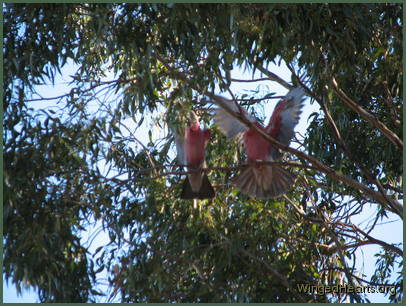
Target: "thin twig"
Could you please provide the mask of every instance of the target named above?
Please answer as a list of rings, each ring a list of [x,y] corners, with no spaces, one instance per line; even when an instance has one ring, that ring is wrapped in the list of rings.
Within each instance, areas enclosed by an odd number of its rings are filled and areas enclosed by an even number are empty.
[[[231,78],[231,81],[236,82],[254,82],[265,81],[269,81],[269,77],[265,78],[253,79],[249,80],[237,79]]]
[[[367,233],[355,225],[352,225],[352,226],[355,230],[363,235],[368,239],[373,242],[380,245],[384,248],[396,253],[400,256],[403,257],[403,251],[400,249],[383,241],[378,239],[371,236]]]
[[[295,88],[293,87],[295,86],[291,85],[275,74],[260,66],[255,66],[258,70],[267,76],[269,80],[274,81],[278,83],[289,90]]]

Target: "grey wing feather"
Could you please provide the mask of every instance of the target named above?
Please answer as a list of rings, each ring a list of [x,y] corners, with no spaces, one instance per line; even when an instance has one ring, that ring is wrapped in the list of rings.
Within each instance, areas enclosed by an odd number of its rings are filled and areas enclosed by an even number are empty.
[[[177,152],[177,159],[179,164],[186,165],[186,161],[184,149],[184,137],[180,135],[174,130],[173,131],[175,137],[175,141]]]
[[[247,130],[247,127],[239,121],[234,118],[234,117],[224,110],[224,109],[221,108],[216,110],[215,115],[215,121],[217,125],[221,131],[225,136],[229,138],[233,138],[237,136],[239,134]]]
[[[288,92],[286,98],[288,101],[286,104],[284,109],[281,114],[281,125],[279,134],[277,138],[282,144],[289,145],[291,140],[294,136],[294,129],[299,121],[304,99],[303,100],[304,93],[305,95],[303,88],[298,87]]]
[[[288,93],[284,99],[287,101],[283,109],[280,114],[281,122],[279,129],[278,134],[276,138],[281,143],[288,146],[294,136],[294,129],[299,121],[304,99],[303,97],[305,93],[302,87],[297,87],[288,92]],[[271,157],[275,160],[281,158],[282,154],[278,148],[271,146],[270,152]],[[271,125],[268,130],[269,132],[275,127]]]
[[[219,105],[223,107],[215,110],[215,121],[217,125],[223,134],[229,138],[237,138],[237,140],[242,137],[242,133],[248,130],[247,126],[228,113],[224,108],[227,108],[233,112],[238,113],[239,109],[235,103],[231,100],[229,100],[222,98],[221,103],[217,100]],[[250,121],[255,123],[256,119],[244,110],[244,116]]]

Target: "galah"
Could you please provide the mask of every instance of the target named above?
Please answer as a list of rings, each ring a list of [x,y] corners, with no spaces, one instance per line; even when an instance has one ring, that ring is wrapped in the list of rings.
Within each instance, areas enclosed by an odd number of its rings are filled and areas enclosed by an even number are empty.
[[[175,138],[178,155],[178,161],[186,166],[189,173],[184,181],[180,198],[185,199],[202,199],[213,198],[215,195],[213,188],[208,179],[207,175],[202,170],[205,166],[205,148],[211,136],[211,131],[208,129],[201,130],[199,123],[198,118],[195,114],[191,125],[185,129],[184,134],[181,136],[177,134]]]
[[[242,193],[259,199],[263,199],[277,197],[285,193],[290,189],[294,182],[294,178],[289,172],[277,165],[261,164],[256,162],[274,162],[282,156],[281,152],[255,130],[246,126],[222,108],[218,108],[215,114],[215,120],[220,130],[229,138],[233,138],[239,140],[243,144],[247,157],[248,164],[234,180],[234,184]],[[302,88],[298,87],[293,89],[281,100],[277,104],[270,119],[269,124],[265,127],[253,116],[230,100],[222,99],[222,104],[238,115],[241,109],[243,116],[260,129],[280,142],[285,145],[289,145],[294,135],[294,129],[298,122],[303,104],[303,100],[304,92]]]

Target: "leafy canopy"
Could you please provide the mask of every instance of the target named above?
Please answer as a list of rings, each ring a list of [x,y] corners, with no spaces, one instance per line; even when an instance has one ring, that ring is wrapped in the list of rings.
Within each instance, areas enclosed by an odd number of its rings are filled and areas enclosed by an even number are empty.
[[[402,243],[391,244],[373,237],[373,230],[378,222],[403,217],[402,164],[402,71],[401,58],[402,26],[401,4],[117,4],[4,4],[4,136],[4,274],[21,289],[21,285],[36,287],[41,302],[88,302],[118,296],[124,302],[282,302],[366,301],[367,297],[361,293],[319,294],[299,291],[298,285],[369,284],[396,284],[396,295],[388,295],[390,302],[402,299],[402,277],[394,274],[402,268]],[[208,172],[218,194],[213,201],[188,202],[178,199],[182,177],[173,152],[173,136],[169,128],[182,129],[191,110],[198,112],[207,126],[213,126],[211,112],[214,94],[229,93],[233,68],[243,68],[250,72],[260,71],[269,80],[287,88],[299,84],[305,86],[308,96],[322,108],[309,117],[309,128],[298,149],[289,149],[283,160],[294,164],[288,168],[298,176],[296,186],[285,197],[260,201],[243,196],[229,184],[242,162],[244,153],[234,144],[227,141],[216,128],[207,150]],[[57,98],[38,97],[38,85],[52,83],[66,64],[79,68],[70,78],[70,90]],[[349,264],[358,260],[356,251],[369,244],[380,246],[375,272],[369,280]],[[97,221],[109,235],[109,241],[92,254],[80,238],[88,225]],[[261,116],[262,106],[274,102],[272,94],[259,90],[250,94],[233,93],[238,102]],[[286,64],[292,72],[292,80],[283,80],[268,69],[271,64]],[[353,224],[349,218],[363,213],[369,208],[375,214],[368,225]],[[148,140],[139,139],[145,117],[152,125]],[[108,292],[100,290],[100,275],[108,275]],[[115,78],[105,80],[111,71]]]

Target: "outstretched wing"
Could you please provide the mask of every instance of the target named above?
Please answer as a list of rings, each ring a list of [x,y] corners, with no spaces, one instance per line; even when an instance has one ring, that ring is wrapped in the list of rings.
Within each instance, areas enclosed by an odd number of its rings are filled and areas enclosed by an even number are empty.
[[[218,104],[222,107],[215,110],[215,121],[217,125],[223,134],[229,138],[239,138],[239,136],[249,128],[245,125],[230,114],[224,109],[226,108],[236,113],[239,113],[239,109],[237,105],[236,105],[234,101],[221,98],[221,102],[217,99]],[[246,119],[254,123],[256,119],[246,111],[241,108]]]
[[[281,143],[285,145],[289,145],[294,135],[294,129],[300,119],[301,109],[303,106],[303,101],[304,91],[302,87],[297,87],[288,92],[285,98],[278,102],[271,117],[268,125],[265,131]],[[280,155],[275,148],[272,148],[272,156],[277,159]]]
[[[185,141],[183,133],[181,136],[178,132],[177,132],[175,128],[173,128],[172,131],[174,135],[177,152],[177,157],[178,163],[182,165],[186,165],[186,161],[184,145]]]

